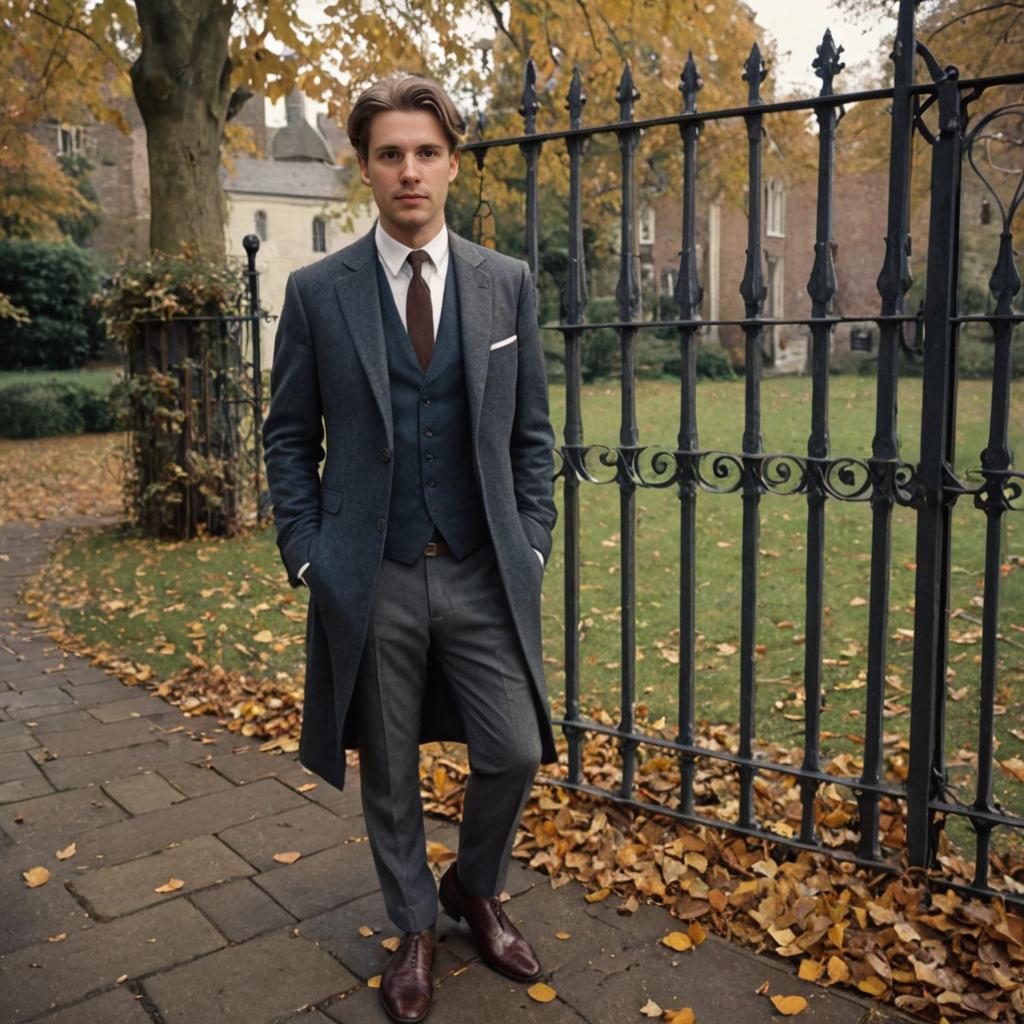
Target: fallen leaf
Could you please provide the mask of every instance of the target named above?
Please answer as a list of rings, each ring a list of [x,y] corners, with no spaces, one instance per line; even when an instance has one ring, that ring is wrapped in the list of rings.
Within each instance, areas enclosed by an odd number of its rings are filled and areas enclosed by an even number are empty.
[[[50,872],[45,866],[36,866],[22,873],[28,887],[33,888],[46,884],[50,877]]]
[[[380,942],[381,947],[391,952],[396,951],[400,945],[401,939],[396,936],[391,936],[384,939]]]
[[[60,850],[56,851],[55,855],[58,860],[65,860],[74,856],[76,852],[76,843],[72,842],[70,845]]]
[[[288,865],[295,863],[301,856],[301,852],[297,851],[286,851],[288,852],[275,853],[272,859],[276,862]]]
[[[123,984],[124,982],[128,980],[129,974],[122,974],[115,979],[115,983],[119,984]]]
[[[640,1013],[649,1017],[660,1017],[662,1014],[662,1010],[660,1006],[649,997],[647,1001],[640,1009]]]
[[[48,937],[47,941],[53,943],[62,941],[67,938],[67,932],[63,932],[52,936]]]
[[[693,941],[689,935],[678,931],[674,931],[665,936],[661,939],[661,943],[669,948],[678,951],[685,951],[690,950],[693,946]]]
[[[593,892],[586,893],[584,897],[585,901],[589,903],[594,903],[602,901],[608,897],[611,891],[610,888],[605,887]]]
[[[317,788],[318,783],[314,782],[309,782],[297,787],[296,792],[301,793],[305,793]]]
[[[801,961],[798,973],[799,979],[807,981],[817,981],[824,973],[826,968],[824,963],[809,959],[805,959]]]
[[[162,894],[173,892],[184,887],[185,883],[183,880],[171,877],[167,882],[153,890],[154,892]]]
[[[796,995],[786,996],[776,995],[769,998],[778,1012],[785,1016],[797,1015],[807,1009],[808,1003],[804,997]]]
[[[555,933],[555,937],[562,941],[566,941],[571,937],[571,933],[567,931],[559,931]]]
[[[363,937],[372,937],[374,933],[373,929],[366,925],[361,925],[358,929],[358,933]]]
[[[870,976],[859,981],[857,986],[859,990],[873,997],[878,997],[882,995],[887,991],[888,987],[880,977]]]
[[[538,982],[531,986],[527,991],[528,996],[535,1001],[542,1003],[546,1003],[550,1002],[556,998],[557,994],[556,990],[550,986],[542,982]]]
[[[686,1007],[677,1011],[669,1010],[664,1011],[663,1020],[669,1024],[695,1024],[695,1015],[692,1008]]]
[[[381,975],[375,975],[368,979],[367,986],[372,989],[379,989],[381,982]]]
[[[693,920],[689,925],[687,931],[688,936],[692,941],[694,946],[699,946],[706,940],[707,936],[706,929],[701,925],[699,921]]]
[[[849,969],[847,964],[841,958],[832,955],[827,964],[827,970],[829,978],[832,982],[840,982],[849,979]]]

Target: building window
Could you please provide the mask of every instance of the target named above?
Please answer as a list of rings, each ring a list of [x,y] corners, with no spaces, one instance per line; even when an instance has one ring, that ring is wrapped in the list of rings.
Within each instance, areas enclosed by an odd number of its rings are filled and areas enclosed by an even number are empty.
[[[652,245],[655,240],[655,212],[653,206],[642,206],[640,210],[639,221],[639,244],[644,245]]]
[[[312,222],[313,252],[326,252],[326,224],[323,218],[319,217],[315,217]]]
[[[267,213],[263,210],[256,210],[254,217],[254,228],[255,232],[261,241],[266,241],[268,236],[267,231]]]
[[[772,178],[765,184],[765,212],[766,232],[769,237],[785,237],[785,190],[783,182],[777,178]]]
[[[61,156],[77,155],[84,151],[84,133],[81,127],[73,126],[57,125],[56,153]]]

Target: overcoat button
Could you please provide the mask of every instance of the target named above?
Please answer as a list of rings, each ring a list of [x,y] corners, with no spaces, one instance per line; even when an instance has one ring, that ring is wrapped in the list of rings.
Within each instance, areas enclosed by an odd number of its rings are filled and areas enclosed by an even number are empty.
[[[380,449],[379,456],[382,462],[386,462],[390,461],[391,457],[391,452],[387,447]]]
[[[384,532],[386,523],[384,518],[378,518],[376,522],[376,528],[377,532]]]

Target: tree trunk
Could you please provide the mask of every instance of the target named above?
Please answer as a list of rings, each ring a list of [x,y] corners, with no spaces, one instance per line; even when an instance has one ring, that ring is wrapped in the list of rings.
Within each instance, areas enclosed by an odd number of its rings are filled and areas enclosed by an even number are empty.
[[[218,261],[225,255],[225,218],[224,199],[219,177],[221,143],[231,95],[230,76],[229,35],[235,0],[135,0],[142,40],[141,53],[130,69],[134,95],[146,129],[150,187],[150,248],[177,255],[186,244],[194,255]]]

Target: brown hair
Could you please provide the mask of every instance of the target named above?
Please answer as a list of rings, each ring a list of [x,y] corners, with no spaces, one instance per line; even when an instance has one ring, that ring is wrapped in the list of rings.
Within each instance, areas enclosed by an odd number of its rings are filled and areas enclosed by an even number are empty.
[[[399,72],[383,79],[368,88],[359,95],[348,117],[346,129],[351,144],[363,160],[367,160],[371,120],[379,113],[392,110],[408,111],[428,110],[438,118],[449,145],[449,150],[453,153],[461,141],[465,131],[465,123],[452,100],[437,82],[427,77]]]

